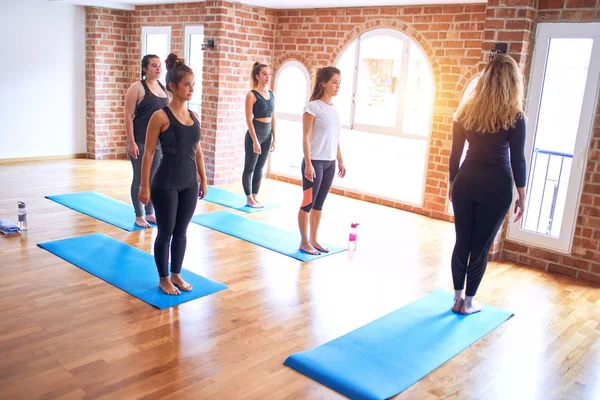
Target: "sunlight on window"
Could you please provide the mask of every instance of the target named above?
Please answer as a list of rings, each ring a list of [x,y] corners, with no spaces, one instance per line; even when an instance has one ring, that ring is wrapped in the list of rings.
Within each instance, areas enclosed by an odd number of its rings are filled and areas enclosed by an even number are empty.
[[[143,55],[148,54],[155,54],[160,58],[162,66],[162,70],[161,75],[159,79],[165,85],[166,69],[165,62],[168,55],[170,47],[168,41],[170,36],[166,34],[146,34],[146,48]]]

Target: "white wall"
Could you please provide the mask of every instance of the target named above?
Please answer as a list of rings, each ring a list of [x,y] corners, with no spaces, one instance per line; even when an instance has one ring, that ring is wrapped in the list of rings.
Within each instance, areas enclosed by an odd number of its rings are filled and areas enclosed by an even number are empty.
[[[68,155],[86,152],[85,28],[85,11],[83,7],[45,0],[1,0],[0,5],[0,54],[2,58],[0,73],[0,153],[0,159]]]

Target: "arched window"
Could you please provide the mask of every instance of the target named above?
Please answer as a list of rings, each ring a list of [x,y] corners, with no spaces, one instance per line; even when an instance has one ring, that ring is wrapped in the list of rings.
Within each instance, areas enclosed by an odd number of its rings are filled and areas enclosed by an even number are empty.
[[[269,173],[300,178],[300,167],[302,159],[302,116],[304,108],[308,101],[310,86],[310,76],[305,66],[297,60],[290,60],[282,64],[277,71],[275,83],[276,143],[276,150],[270,155]]]
[[[334,99],[344,128],[341,137],[341,146],[348,172],[344,179],[335,178],[334,185],[347,189],[417,205],[422,205],[423,199],[428,140],[431,128],[434,94],[434,83],[432,70],[425,54],[418,44],[407,35],[393,29],[375,29],[362,34],[348,45],[338,58],[336,65],[341,71],[342,84],[338,96]]]

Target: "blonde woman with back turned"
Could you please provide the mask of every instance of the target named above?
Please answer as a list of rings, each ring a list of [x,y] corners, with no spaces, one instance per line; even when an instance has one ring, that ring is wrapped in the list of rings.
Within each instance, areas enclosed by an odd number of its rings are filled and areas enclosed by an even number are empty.
[[[517,188],[518,196],[514,208],[516,222],[522,217],[525,206],[526,165],[524,154],[526,127],[523,109],[523,79],[516,62],[508,54],[500,53],[494,56],[483,71],[471,96],[460,106],[454,117],[452,147],[449,162],[449,195],[453,205],[455,220],[456,241],[451,261],[455,296],[452,311],[470,315],[479,311],[483,307],[473,299],[481,282],[487,265],[489,249],[512,203],[513,181]],[[470,144],[463,164],[458,168],[466,139]],[[464,288],[466,278],[466,294]]]

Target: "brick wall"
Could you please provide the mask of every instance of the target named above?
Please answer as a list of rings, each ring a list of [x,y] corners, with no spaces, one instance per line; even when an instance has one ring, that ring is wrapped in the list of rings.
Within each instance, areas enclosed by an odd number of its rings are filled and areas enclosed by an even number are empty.
[[[171,26],[171,51],[184,55],[184,30],[187,25],[203,25],[205,37],[215,39],[215,48],[204,52],[204,69],[195,73],[203,76],[202,99],[202,143],[210,185],[233,181],[243,166],[243,139],[245,131],[244,99],[249,86],[249,75],[253,62],[258,61],[272,64],[276,14],[271,10],[218,0],[210,0],[202,3],[168,4],[136,7],[135,11],[118,11],[96,8],[87,8],[87,45],[93,52],[88,51],[88,147],[88,155],[92,158],[126,158],[126,136],[124,128],[123,104],[125,91],[140,75],[141,45],[141,30],[143,26]],[[106,71],[111,76],[118,70],[118,82],[113,85],[111,80],[108,84],[103,74],[96,71]],[[107,47],[107,40],[117,40],[105,37],[104,32],[121,35],[118,42]],[[110,90],[110,104],[98,101],[106,90]]]
[[[128,62],[128,47],[130,42],[129,27],[129,12],[109,9],[87,7],[86,12],[86,99],[87,121],[87,158],[106,159],[124,158],[126,154],[125,132],[123,122],[123,100],[125,91],[130,82],[127,66]]]
[[[572,252],[568,255],[527,246],[506,240],[503,247],[502,258],[580,279],[600,284],[600,93],[597,99],[596,113],[590,140],[590,146],[583,188],[578,212]],[[536,21],[540,23],[547,22],[566,22],[593,21],[600,22],[600,0],[539,0]]]
[[[244,105],[245,97],[250,87],[250,72],[255,61],[272,64],[276,15],[273,10],[218,0],[206,0],[207,15],[211,15],[205,27],[206,38],[215,38],[216,46],[213,51],[205,52],[205,63],[203,107],[203,134],[208,146],[206,150],[207,170],[211,184],[222,184],[240,180],[244,157],[243,141],[246,129]]]
[[[363,33],[376,28],[390,28],[398,30],[410,36],[421,46],[429,60],[433,71],[436,91],[434,106],[432,131],[429,143],[429,155],[423,207],[415,207],[346,190],[333,190],[339,193],[439,218],[450,219],[446,211],[447,198],[448,160],[451,143],[452,116],[466,85],[479,69],[486,12],[485,4],[471,5],[383,7],[289,10],[278,11],[275,44],[275,69],[290,57],[302,61],[309,71],[321,66],[334,65],[337,58],[346,45]]]

